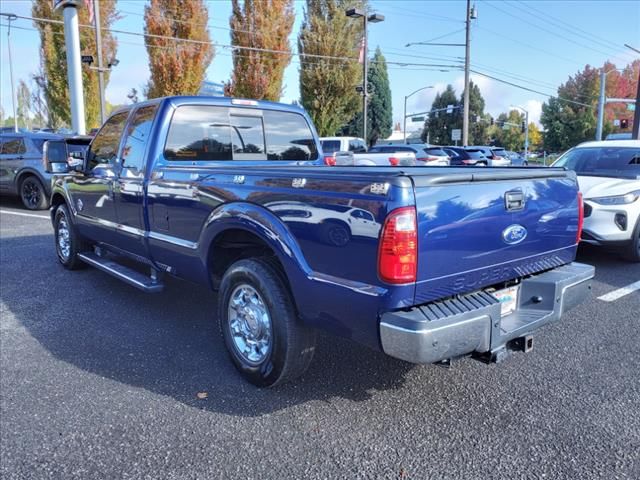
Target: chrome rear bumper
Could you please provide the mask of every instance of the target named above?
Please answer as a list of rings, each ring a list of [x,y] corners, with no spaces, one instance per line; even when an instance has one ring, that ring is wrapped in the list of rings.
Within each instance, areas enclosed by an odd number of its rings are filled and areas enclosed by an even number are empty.
[[[388,355],[413,363],[433,363],[473,353],[487,354],[497,358],[510,341],[530,334],[545,324],[559,319],[568,310],[581,303],[590,296],[592,279],[595,273],[594,267],[574,262],[537,275],[528,276],[521,282],[517,309],[511,314],[501,317],[500,303],[489,292],[482,291],[442,301],[438,301],[415,307],[409,311],[390,312],[383,315],[380,322],[380,336],[383,350]]]

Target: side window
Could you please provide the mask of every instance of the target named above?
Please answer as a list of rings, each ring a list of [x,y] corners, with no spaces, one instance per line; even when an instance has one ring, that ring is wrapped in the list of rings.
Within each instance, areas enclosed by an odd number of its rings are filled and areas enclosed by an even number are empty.
[[[117,157],[121,137],[129,112],[125,111],[110,117],[92,141],[88,157],[90,169],[103,165],[114,164]]]
[[[264,120],[266,128],[267,154],[267,160],[283,160],[296,161],[317,160],[318,154],[315,138],[307,122],[303,116],[298,113],[266,110],[264,112]]]
[[[356,153],[366,153],[367,151],[366,145],[364,141],[362,140],[357,140],[356,142],[357,146]]]
[[[265,147],[264,130],[262,116],[231,115],[230,118],[233,155],[233,160],[266,160]]]
[[[357,142],[354,140],[349,140],[349,151],[352,152],[357,152],[358,147],[357,146]]]
[[[156,104],[142,107],[135,112],[132,120],[128,128],[125,145],[122,153],[123,167],[140,172],[144,169],[144,156],[145,150],[158,105]]]
[[[177,161],[220,160],[232,160],[231,137],[231,126],[229,122],[229,111],[228,107],[210,106],[181,106],[176,109],[172,119],[163,155],[168,159]]]
[[[3,141],[1,153],[4,154],[12,154],[17,155],[26,153],[26,149],[25,144],[23,138],[17,137],[4,137]]]

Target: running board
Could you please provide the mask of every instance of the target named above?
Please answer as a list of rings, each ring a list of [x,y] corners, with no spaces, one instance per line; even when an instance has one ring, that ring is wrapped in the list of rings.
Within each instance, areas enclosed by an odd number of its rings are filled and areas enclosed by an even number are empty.
[[[148,293],[156,293],[163,290],[164,284],[155,277],[147,276],[137,271],[109,259],[96,255],[95,253],[86,252],[77,254],[82,261],[121,280],[126,283]]]

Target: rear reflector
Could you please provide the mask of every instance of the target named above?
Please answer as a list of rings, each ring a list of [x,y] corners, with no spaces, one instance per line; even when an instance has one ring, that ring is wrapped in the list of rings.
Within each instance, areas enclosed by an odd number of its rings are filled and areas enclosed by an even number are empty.
[[[336,158],[333,156],[326,156],[325,155],[324,160],[325,165],[331,166],[335,166],[336,164]]]
[[[385,282],[393,284],[401,284],[415,282],[417,275],[417,235],[416,212],[414,207],[404,207],[392,211],[387,217],[380,238],[378,261],[378,267],[379,277]]]
[[[582,193],[578,192],[577,196],[578,204],[578,225],[576,239],[576,243],[580,242],[582,234],[584,219],[584,206]]]
[[[389,163],[393,166],[398,166],[399,164],[399,159],[395,157],[389,157]]]

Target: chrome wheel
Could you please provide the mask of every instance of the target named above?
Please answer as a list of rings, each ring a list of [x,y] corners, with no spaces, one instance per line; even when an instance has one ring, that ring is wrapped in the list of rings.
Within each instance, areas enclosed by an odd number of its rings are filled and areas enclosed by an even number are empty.
[[[58,252],[61,257],[66,262],[69,258],[71,247],[70,233],[68,224],[66,219],[63,215],[58,221],[57,232],[57,246]]]
[[[255,365],[262,363],[267,357],[270,351],[272,342],[272,325],[268,309],[261,296],[254,287],[247,284],[241,284],[234,289],[230,297],[228,308],[228,319],[233,345],[240,356],[249,363]]]

